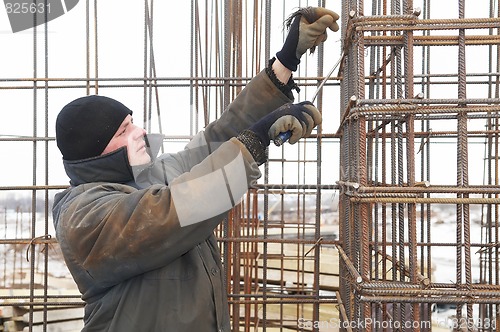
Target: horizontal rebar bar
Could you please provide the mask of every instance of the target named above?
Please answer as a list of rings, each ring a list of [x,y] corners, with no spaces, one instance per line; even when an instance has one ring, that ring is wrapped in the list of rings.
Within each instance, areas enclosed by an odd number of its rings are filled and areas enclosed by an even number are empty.
[[[409,297],[401,296],[359,296],[359,300],[363,302],[388,303],[427,303],[431,304],[434,303],[457,304],[465,304],[469,303],[474,304],[494,304],[498,303],[498,299],[492,298],[478,298],[456,297],[449,296],[441,297],[429,297],[407,296]]]
[[[381,197],[375,196],[370,198],[360,197],[352,197],[350,200],[355,203],[400,203],[415,204],[419,203],[428,204],[488,204],[500,204],[500,198],[443,198],[439,197],[431,198],[422,197],[418,198],[408,198],[400,197],[396,198],[392,197]]]

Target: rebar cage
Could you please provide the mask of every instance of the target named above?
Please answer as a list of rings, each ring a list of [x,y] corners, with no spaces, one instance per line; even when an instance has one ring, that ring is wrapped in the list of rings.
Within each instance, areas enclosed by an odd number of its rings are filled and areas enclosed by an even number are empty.
[[[7,17],[2,23],[2,51],[0,145],[6,157],[0,179],[0,219],[5,229],[0,241],[3,276],[0,281],[0,316],[4,331],[76,331],[82,328],[83,302],[65,266],[52,227],[51,204],[53,195],[68,186],[55,140],[54,120],[61,107],[72,99],[89,94],[102,94],[118,99],[134,110],[134,119],[149,131],[164,133],[164,151],[179,151],[195,133],[214,119],[256,73],[263,69],[287,36],[282,22],[298,7],[323,6],[341,14],[341,31],[328,33],[328,40],[313,53],[305,55],[294,77],[300,88],[295,101],[312,100],[323,114],[323,123],[307,138],[292,146],[269,147],[270,161],[261,167],[263,177],[216,230],[224,265],[233,331],[495,331],[499,321],[498,216],[498,133],[500,8],[497,2],[409,0],[277,1],[189,1],[172,4],[150,0],[122,4],[110,1],[85,0],[58,18],[22,32],[8,32]]]
[[[340,209],[341,296],[346,312],[346,321],[361,322],[362,327],[356,326],[356,330],[371,331],[393,330],[410,331],[428,331],[439,328],[473,331],[495,331],[499,321],[498,296],[498,199],[498,81],[496,72],[498,67],[498,4],[493,2],[483,8],[477,8],[476,3],[460,1],[454,3],[423,1],[418,9],[413,1],[344,1],[342,10],[344,26],[344,63],[341,96]],[[445,320],[437,314],[446,308],[453,308]]]

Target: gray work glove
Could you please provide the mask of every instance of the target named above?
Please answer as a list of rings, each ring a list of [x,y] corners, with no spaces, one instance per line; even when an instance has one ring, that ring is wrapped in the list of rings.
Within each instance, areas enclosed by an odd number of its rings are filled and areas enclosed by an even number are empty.
[[[321,114],[313,104],[309,101],[305,101],[297,104],[288,103],[283,105],[277,109],[263,117],[249,128],[240,133],[237,137],[247,148],[254,158],[255,161],[260,165],[266,161],[267,157],[265,151],[271,140],[275,139],[277,135],[283,132],[291,131],[290,144],[296,143],[299,139],[310,135],[314,127],[321,123],[322,119]]]
[[[285,24],[289,31],[283,47],[276,55],[280,62],[292,71],[296,71],[302,55],[309,49],[314,52],[316,46],[323,42],[327,39],[326,27],[335,32],[339,30],[338,22],[339,15],[333,11],[320,7],[307,7],[301,9],[290,15]]]

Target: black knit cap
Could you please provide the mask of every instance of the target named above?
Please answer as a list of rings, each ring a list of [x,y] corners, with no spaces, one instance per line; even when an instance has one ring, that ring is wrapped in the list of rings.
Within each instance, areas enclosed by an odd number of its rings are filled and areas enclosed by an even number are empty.
[[[121,103],[111,98],[97,95],[92,95],[79,98],[64,106],[58,115],[56,121],[56,139],[57,145],[65,160],[79,160],[99,156],[104,150],[116,132],[127,115],[132,114],[131,110]]]

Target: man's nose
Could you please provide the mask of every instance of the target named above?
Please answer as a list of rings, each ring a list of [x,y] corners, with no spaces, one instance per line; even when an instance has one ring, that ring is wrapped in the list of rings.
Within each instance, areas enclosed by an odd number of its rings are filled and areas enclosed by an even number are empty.
[[[146,135],[146,130],[144,128],[134,125],[135,126],[134,131],[134,138],[138,139]]]

